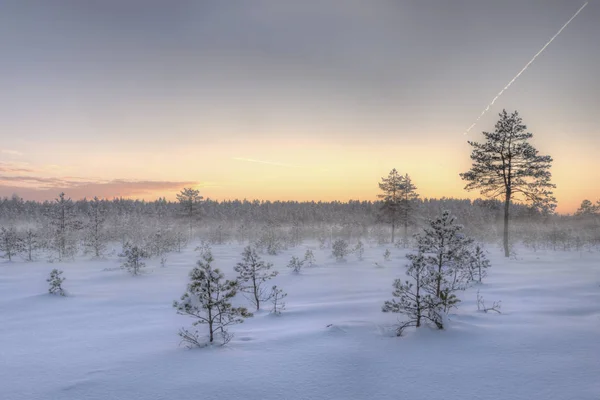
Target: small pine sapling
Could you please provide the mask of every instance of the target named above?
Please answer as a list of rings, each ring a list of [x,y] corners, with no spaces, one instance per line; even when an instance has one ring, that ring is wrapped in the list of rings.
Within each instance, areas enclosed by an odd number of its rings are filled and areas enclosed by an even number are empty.
[[[338,239],[333,243],[332,248],[332,254],[336,259],[338,261],[344,261],[349,252],[348,246],[349,247],[348,243],[344,240],[342,239]]]
[[[251,303],[255,306],[257,311],[260,309],[260,303],[269,299],[269,295],[265,292],[264,283],[278,275],[278,271],[270,271],[273,265],[262,260],[254,248],[247,246],[243,252],[243,261],[238,263],[234,268],[238,275],[237,279],[240,284],[240,290],[246,294]]]
[[[285,309],[285,302],[282,300],[288,295],[282,289],[278,289],[276,285],[271,288],[272,290],[270,296],[273,305],[271,313],[278,315]]]
[[[141,248],[137,246],[133,246],[128,243],[124,246],[122,253],[119,255],[125,259],[121,265],[121,268],[126,269],[131,275],[136,276],[142,273],[142,269],[146,266],[142,259],[147,258],[147,252]]]
[[[323,235],[319,235],[319,237],[317,238],[319,242],[319,248],[322,250],[326,248],[327,246],[327,238]]]
[[[386,249],[383,256],[385,261],[390,261],[391,257],[391,251],[390,253],[389,249]]]
[[[173,305],[178,314],[189,316],[195,319],[192,325],[197,326],[201,324],[207,324],[209,329],[208,343],[213,344],[216,332],[221,334],[222,344],[228,343],[233,336],[226,330],[227,326],[244,322],[244,319],[253,316],[245,307],[233,307],[231,301],[237,293],[239,286],[237,281],[224,280],[224,275],[217,269],[212,267],[213,259],[212,253],[208,252],[203,255],[202,259],[197,262],[197,266],[190,272],[190,282],[185,293],[181,297],[180,301],[174,301]],[[183,328],[178,332],[183,342],[189,347],[202,346],[206,345],[197,330],[193,332]]]
[[[210,253],[211,251],[211,247],[209,242],[203,240],[200,245],[195,248],[195,251],[199,252],[199,256],[202,257],[207,253]]]
[[[419,328],[424,320],[430,321],[439,329],[443,329],[443,322],[441,306],[441,302],[432,290],[432,283],[434,279],[429,269],[424,255],[420,253],[416,255],[410,254],[406,256],[411,262],[407,271],[407,275],[412,278],[412,282],[408,280],[404,281],[400,279],[396,279],[393,285],[394,289],[393,296],[397,298],[390,301],[386,301],[382,309],[383,312],[399,313],[404,315],[409,318],[397,327],[397,335],[401,336],[406,328],[412,326]]]
[[[358,260],[361,261],[363,260],[364,251],[365,251],[363,243],[359,240],[353,250],[354,254],[355,253]]]
[[[307,266],[308,267],[313,267],[315,263],[315,257],[311,249],[307,249],[304,256],[304,262]]]
[[[485,253],[483,249],[480,245],[476,245],[473,251],[470,252],[469,265],[469,270],[470,280],[476,282],[481,283],[483,279],[487,276],[487,270],[491,265],[491,264]]]
[[[455,218],[447,211],[443,211],[442,215],[430,221],[429,226],[424,228],[424,232],[416,236],[419,252],[424,254],[430,273],[434,278],[432,283],[435,296],[442,300],[445,312],[454,307],[460,301],[454,293],[461,290],[465,290],[470,282],[468,272],[470,256],[470,250],[473,240],[467,237],[461,232],[463,227],[455,223]]]
[[[286,267],[291,268],[294,273],[298,274],[300,273],[304,263],[304,261],[295,256],[293,256]]]
[[[66,292],[62,287],[62,283],[67,279],[63,277],[62,278],[63,270],[53,269],[50,274],[49,278],[46,280],[49,284],[49,293],[55,295],[66,296]]]

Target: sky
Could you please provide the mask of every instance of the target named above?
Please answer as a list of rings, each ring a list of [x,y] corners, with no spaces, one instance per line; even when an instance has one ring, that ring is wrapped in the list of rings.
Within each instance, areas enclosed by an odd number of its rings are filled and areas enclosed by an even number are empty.
[[[573,212],[583,199],[600,200],[600,77],[600,23],[600,0],[592,0],[500,98],[467,135],[463,134],[498,93],[585,2],[569,0],[360,0],[256,0],[252,1],[150,0],[0,0],[0,196],[18,195],[33,200],[53,199],[63,189],[71,198],[92,197],[173,198],[182,187],[194,187],[211,199],[320,200],[375,200],[379,181],[393,168],[410,175],[422,197],[479,197],[478,192],[466,192],[458,174],[470,168],[468,140],[482,140],[481,131],[492,131],[501,109],[518,110],[533,137],[532,144],[543,154],[550,154],[559,212]]]

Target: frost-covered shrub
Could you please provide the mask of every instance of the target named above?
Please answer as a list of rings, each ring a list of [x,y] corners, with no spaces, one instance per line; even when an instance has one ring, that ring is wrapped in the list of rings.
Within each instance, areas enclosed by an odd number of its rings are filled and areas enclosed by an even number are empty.
[[[332,248],[332,254],[336,259],[338,261],[344,261],[349,252],[349,246],[347,242],[342,239],[338,239],[333,243]]]
[[[198,252],[200,257],[202,258],[205,254],[210,253],[211,253],[211,249],[212,250],[210,245],[209,242],[202,240],[199,246],[197,246],[194,250]]]
[[[314,254],[313,254],[312,250],[308,249],[307,249],[305,253],[303,262],[308,266],[306,267],[310,267],[314,266],[315,260]]]
[[[322,250],[326,248],[327,246],[327,237],[324,235],[320,234],[317,238],[317,239],[319,243],[319,248]]]
[[[49,278],[46,280],[49,284],[49,293],[55,295],[57,294],[65,297],[66,293],[62,287],[62,283],[67,279],[62,277],[63,271],[57,269],[53,269],[50,274]]]
[[[293,272],[297,274],[300,273],[304,263],[304,261],[295,256],[293,256],[289,262],[287,266],[287,267],[292,269]]]
[[[353,250],[358,260],[361,261],[363,260],[364,251],[365,251],[363,243],[359,240]]]
[[[126,269],[131,275],[135,276],[140,274],[142,270],[146,266],[143,260],[148,257],[147,252],[143,249],[137,246],[133,246],[128,243],[124,246],[122,253],[118,255],[124,258],[120,268]]]
[[[390,261],[391,257],[391,251],[390,253],[389,249],[386,249],[383,256],[385,261]]]
[[[485,253],[483,249],[480,245],[476,245],[474,249],[472,249],[469,255],[468,272],[470,280],[481,283],[483,278],[487,276],[487,270],[491,265],[491,264]]]

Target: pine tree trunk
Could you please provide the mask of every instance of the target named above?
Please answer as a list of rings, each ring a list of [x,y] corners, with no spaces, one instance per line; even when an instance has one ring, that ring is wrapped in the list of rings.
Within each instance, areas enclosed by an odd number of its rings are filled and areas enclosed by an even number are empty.
[[[260,301],[257,284],[256,283],[256,279],[253,275],[252,282],[253,280],[253,292],[256,304],[256,310],[257,312],[260,308]]]
[[[510,257],[509,244],[509,230],[508,232],[509,224],[509,208],[511,195],[510,188],[506,194],[505,200],[504,211],[504,223],[503,242],[505,257]]]
[[[421,284],[420,279],[417,279],[416,286],[416,299],[415,297],[416,303],[416,326],[418,329],[421,325],[422,312],[421,308],[420,297],[420,288]]]
[[[212,310],[211,305],[209,305],[208,310],[208,314],[209,334],[209,342],[212,343],[214,339],[213,328],[213,322]]]
[[[393,245],[394,241],[395,225],[395,221],[396,220],[392,219],[392,231],[391,242]]]

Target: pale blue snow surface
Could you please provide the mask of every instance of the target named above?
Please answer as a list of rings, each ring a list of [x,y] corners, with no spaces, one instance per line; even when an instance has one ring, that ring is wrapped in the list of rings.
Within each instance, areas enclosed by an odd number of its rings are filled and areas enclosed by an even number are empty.
[[[318,264],[295,275],[285,267],[293,254],[302,257],[307,246],[301,246],[277,256],[263,256],[281,272],[272,282],[287,291],[287,309],[280,317],[261,312],[244,324],[233,327],[234,340],[225,347],[189,350],[178,346],[178,328],[191,325],[192,319],[177,315],[171,304],[185,291],[188,274],[198,256],[191,251],[169,255],[166,268],[160,268],[159,260],[148,260],[148,274],[135,278],[120,270],[104,271],[119,265],[117,260],[58,263],[0,263],[0,400],[67,399],[80,400],[225,399],[290,400],[303,399],[453,399],[506,400],[557,399],[600,400],[600,253],[521,253],[518,260],[503,260],[499,250],[493,249],[488,281],[461,294],[463,301],[445,331],[409,330],[403,339],[389,335],[397,316],[380,312],[383,302],[391,298],[393,278],[405,277],[404,251],[392,249],[392,261],[383,261],[384,248],[366,248],[364,261],[335,262],[326,251],[312,247]],[[216,264],[229,279],[236,277],[232,269],[241,258],[242,245],[213,247]],[[46,278],[52,268],[63,269],[69,298],[46,295]],[[503,315],[477,312],[476,297],[478,288],[488,304],[501,299]],[[236,301],[245,304],[243,296]]]

